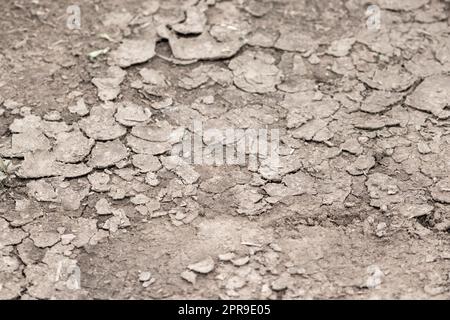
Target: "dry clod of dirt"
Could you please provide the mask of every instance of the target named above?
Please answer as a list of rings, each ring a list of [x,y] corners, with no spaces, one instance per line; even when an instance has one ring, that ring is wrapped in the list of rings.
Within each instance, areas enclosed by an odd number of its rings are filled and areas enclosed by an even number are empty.
[[[235,85],[245,91],[250,92],[261,93],[274,92],[276,85],[280,84],[282,79],[282,73],[274,64],[275,60],[272,56],[260,53],[254,53],[248,52],[235,58],[230,62],[229,67],[233,72]]]
[[[378,0],[377,3],[384,9],[388,9],[396,11],[409,11],[417,9],[429,3],[429,0],[407,0],[400,3],[394,0]]]
[[[175,58],[186,61],[207,60],[217,60],[229,58],[235,55],[244,44],[241,39],[231,39],[224,42],[219,42],[206,31],[197,37],[179,37],[167,30],[167,37],[173,54]]]
[[[145,271],[146,272],[141,272],[139,276],[139,281],[144,282],[146,282],[150,280],[152,275],[151,272]]]
[[[0,228],[1,232],[0,241],[0,248],[3,248],[7,246],[18,244],[28,235],[23,230],[10,227],[8,222],[4,219],[0,219]]]
[[[378,265],[372,265],[367,268],[367,272],[369,275],[366,281],[366,284],[367,288],[372,289],[376,288],[381,285],[384,277],[385,276],[383,272]]]
[[[439,75],[427,78],[418,86],[412,94],[407,97],[406,102],[407,105],[417,109],[431,113],[438,118],[442,119],[446,119],[450,117],[450,111],[446,109],[450,104],[450,76]]]
[[[92,190],[96,192],[104,192],[109,191],[111,187],[108,183],[110,182],[110,178],[108,174],[103,172],[93,172],[92,174],[88,175],[87,179],[91,185]]]
[[[352,47],[356,41],[356,39],[354,38],[344,38],[346,39],[341,39],[333,41],[327,51],[327,54],[331,55],[335,57],[343,57],[348,55],[349,54]]]
[[[99,100],[106,101],[114,100],[120,93],[120,86],[124,79],[126,75],[126,71],[125,71],[120,68],[116,66],[111,66],[107,71],[107,76],[100,78],[97,77],[92,79],[92,82],[97,88]]]
[[[186,35],[193,34],[200,34],[204,32],[206,26],[207,20],[205,13],[205,8],[193,7],[188,7],[185,13],[186,17],[183,22],[172,25],[172,29],[176,32],[180,34]]]
[[[77,163],[82,161],[90,154],[91,150],[95,143],[95,141],[86,137],[79,129],[77,129],[71,132],[64,132],[60,133],[56,136],[56,140],[54,148],[54,151],[56,155],[56,159],[59,161],[69,163]]]
[[[401,102],[404,95],[397,93],[382,91],[373,91],[364,101],[361,106],[361,110],[365,112],[374,114],[379,113],[386,111],[390,107]]]
[[[101,142],[97,142],[93,149],[92,148],[91,157],[88,163],[90,167],[97,168],[106,168],[114,165],[127,157],[128,153],[127,149],[123,143],[118,140],[112,140],[114,141]]]
[[[116,115],[115,113],[115,118],[117,122],[125,126],[131,127],[149,122],[150,118],[152,114],[150,110],[141,106],[140,106],[128,101],[126,101],[118,105]]]
[[[160,155],[170,151],[172,147],[170,143],[166,142],[153,142],[138,138],[132,135],[128,135],[126,139],[127,146],[131,148],[133,152],[139,154],[156,155]]]
[[[121,45],[117,49],[111,53],[110,59],[112,64],[116,65],[123,68],[126,68],[132,65],[137,64],[143,63],[149,60],[155,56],[155,39],[131,40],[127,40],[129,39],[123,41]]]
[[[450,178],[446,178],[436,183],[436,185],[431,188],[431,194],[434,200],[444,203],[450,203]]]
[[[184,271],[180,274],[181,278],[194,285],[195,285],[197,277],[196,273],[192,272],[192,271],[187,270],[185,271]]]
[[[89,116],[80,120],[79,124],[82,131],[89,137],[95,140],[105,141],[108,140],[113,140],[122,137],[127,133],[126,128],[121,125],[115,121],[114,116],[118,106],[112,103],[106,103],[108,104],[99,105],[92,108]]]
[[[312,37],[301,30],[290,26],[283,25],[280,30],[280,35],[275,44],[274,47],[281,50],[288,51],[293,51],[301,53],[314,52],[318,48],[318,44]]]
[[[215,265],[214,260],[210,257],[208,257],[196,263],[188,265],[188,269],[197,273],[203,274],[207,274],[213,271],[215,267]]]
[[[239,267],[246,265],[250,260],[251,259],[247,256],[239,258],[237,258],[230,261],[236,266]]]
[[[71,113],[76,114],[77,114],[80,116],[85,116],[89,114],[89,110],[83,98],[81,98],[77,100],[76,104],[72,105],[69,106],[68,109]]]

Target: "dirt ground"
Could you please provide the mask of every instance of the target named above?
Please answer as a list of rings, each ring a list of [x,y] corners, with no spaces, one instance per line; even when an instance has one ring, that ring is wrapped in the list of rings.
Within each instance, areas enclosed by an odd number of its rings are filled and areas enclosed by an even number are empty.
[[[0,299],[383,299],[450,299],[450,1],[446,0],[317,0],[187,0],[58,0],[1,0],[0,29]],[[205,128],[266,129],[280,131],[278,172],[261,158],[253,165],[191,164],[178,153],[187,133],[193,132],[193,121],[201,121]]]

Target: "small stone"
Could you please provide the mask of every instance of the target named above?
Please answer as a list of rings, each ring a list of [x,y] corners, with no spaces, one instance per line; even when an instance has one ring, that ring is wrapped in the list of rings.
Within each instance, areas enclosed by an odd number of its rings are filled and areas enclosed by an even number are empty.
[[[152,275],[151,272],[141,272],[139,276],[139,281],[141,282],[145,282],[150,280]]]
[[[272,290],[277,291],[282,291],[287,289],[289,284],[290,284],[290,280],[291,280],[289,276],[282,276],[280,277],[271,283],[271,286]]]

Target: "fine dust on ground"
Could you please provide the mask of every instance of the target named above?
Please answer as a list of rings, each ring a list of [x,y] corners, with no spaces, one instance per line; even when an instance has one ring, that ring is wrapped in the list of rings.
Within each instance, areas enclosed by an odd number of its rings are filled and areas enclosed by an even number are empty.
[[[1,0],[0,33],[0,299],[186,299],[374,299],[379,298],[450,299],[450,0],[332,0],[167,0],[49,1]],[[259,128],[280,130],[280,169],[275,175],[263,160],[248,166],[191,164],[176,155],[187,132],[193,132],[192,121],[201,121],[205,128]],[[214,136],[204,138],[204,142],[221,140]],[[80,29],[75,27],[79,7]]]

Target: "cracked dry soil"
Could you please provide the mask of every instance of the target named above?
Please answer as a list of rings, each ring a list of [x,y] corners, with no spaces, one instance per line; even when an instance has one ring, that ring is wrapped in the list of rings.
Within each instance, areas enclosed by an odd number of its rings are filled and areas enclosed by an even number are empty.
[[[381,10],[380,30],[366,28],[368,1],[352,0],[315,1],[299,0],[166,0],[49,1],[1,0],[0,31],[0,299],[182,299],[186,298],[239,299],[362,299],[377,298],[450,299],[450,0],[374,0]],[[209,128],[264,128],[280,130],[280,174],[269,175],[262,162],[252,166],[188,165],[172,154],[196,119]],[[66,26],[67,7],[75,4],[81,8],[81,28],[73,31]]]

